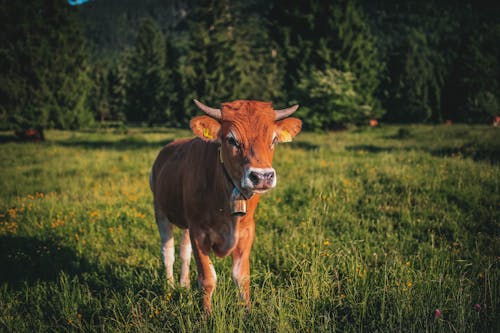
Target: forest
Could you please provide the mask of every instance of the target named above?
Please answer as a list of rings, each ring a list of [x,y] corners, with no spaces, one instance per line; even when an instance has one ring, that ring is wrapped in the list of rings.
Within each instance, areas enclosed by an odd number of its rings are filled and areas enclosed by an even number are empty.
[[[34,0],[18,1],[0,0],[1,39],[0,46],[0,130],[45,129],[76,129],[97,126],[115,126],[128,123],[185,127],[196,111],[191,99],[196,98],[209,105],[219,106],[222,102],[238,99],[271,100],[277,108],[297,103],[301,105],[300,115],[307,130],[332,130],[352,125],[367,125],[371,118],[386,123],[491,123],[500,112],[500,6],[483,1],[392,1],[388,0],[368,1],[257,0],[249,1],[207,0],[166,1],[154,0],[93,0],[74,7],[65,0]]]

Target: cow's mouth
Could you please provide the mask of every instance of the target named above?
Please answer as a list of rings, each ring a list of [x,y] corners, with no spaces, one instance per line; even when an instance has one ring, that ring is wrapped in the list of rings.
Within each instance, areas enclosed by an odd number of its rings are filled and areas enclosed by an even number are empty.
[[[271,187],[262,187],[258,188],[255,188],[247,189],[253,192],[254,193],[261,194],[267,192],[271,189],[273,188]]]

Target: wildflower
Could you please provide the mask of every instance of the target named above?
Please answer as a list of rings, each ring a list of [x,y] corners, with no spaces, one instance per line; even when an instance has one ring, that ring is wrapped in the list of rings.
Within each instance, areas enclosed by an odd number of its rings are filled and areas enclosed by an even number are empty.
[[[406,267],[410,267],[411,264],[410,261],[408,261],[405,263]]]
[[[474,310],[476,310],[478,312],[482,311],[481,310],[481,305],[479,304],[475,304],[474,306]]]
[[[11,219],[15,219],[17,214],[17,212],[16,208],[11,208],[13,209],[9,209],[8,212]]]
[[[435,317],[436,319],[440,318],[442,314],[440,309],[439,308],[435,310]]]
[[[410,288],[412,287],[412,282],[410,281],[407,282],[407,287]]]
[[[327,240],[326,239],[323,243],[324,246],[326,246],[330,245],[330,242]]]

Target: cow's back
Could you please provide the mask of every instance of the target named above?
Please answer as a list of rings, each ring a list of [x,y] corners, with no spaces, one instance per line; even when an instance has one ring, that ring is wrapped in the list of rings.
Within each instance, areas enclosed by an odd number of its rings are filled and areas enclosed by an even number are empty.
[[[218,144],[205,142],[197,138],[177,140],[165,146],[160,152],[153,165],[152,172],[152,189],[155,201],[155,205],[172,223],[184,228],[188,227],[185,213],[202,208],[197,206],[203,205],[210,193],[214,191],[215,181],[214,177],[216,164],[218,160]]]

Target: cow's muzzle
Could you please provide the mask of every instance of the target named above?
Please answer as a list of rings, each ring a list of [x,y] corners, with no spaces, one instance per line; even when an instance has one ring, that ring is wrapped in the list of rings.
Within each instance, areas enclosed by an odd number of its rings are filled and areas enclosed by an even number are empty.
[[[263,193],[276,186],[277,179],[276,174],[274,168],[256,168],[250,167],[245,170],[245,172],[241,182],[242,188],[249,190],[255,193]]]

